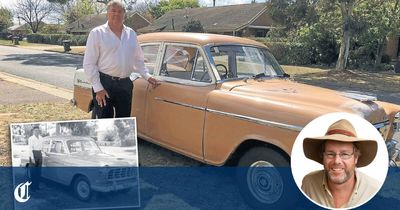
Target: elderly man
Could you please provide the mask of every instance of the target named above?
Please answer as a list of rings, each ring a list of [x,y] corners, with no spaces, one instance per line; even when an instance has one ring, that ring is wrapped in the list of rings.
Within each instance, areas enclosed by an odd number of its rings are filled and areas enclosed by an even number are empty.
[[[354,207],[367,201],[378,191],[379,187],[378,182],[356,169],[356,167],[363,167],[369,165],[374,159],[377,152],[377,142],[374,140],[369,140],[357,138],[356,131],[350,122],[346,120],[339,120],[330,126],[325,136],[313,138],[305,138],[303,144],[303,149],[306,157],[319,163],[324,166],[324,170],[312,172],[303,178],[302,187],[303,192],[311,199],[320,204],[326,207],[333,208],[349,208]]]
[[[83,65],[86,74],[93,90],[94,113],[92,117],[97,118],[129,117],[131,110],[132,92],[133,84],[129,77],[133,71],[140,73],[142,77],[155,87],[159,84],[157,80],[151,76],[145,66],[143,53],[137,39],[136,33],[130,28],[123,25],[126,10],[122,2],[112,0],[107,4],[107,17],[108,21],[104,24],[93,29],[90,33],[87,41]]]

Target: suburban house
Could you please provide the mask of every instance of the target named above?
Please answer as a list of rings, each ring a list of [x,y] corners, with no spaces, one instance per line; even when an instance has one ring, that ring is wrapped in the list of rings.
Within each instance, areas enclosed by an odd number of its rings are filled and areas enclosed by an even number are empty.
[[[87,15],[68,25],[66,28],[67,33],[73,34],[76,35],[83,35],[87,34],[94,28],[105,23],[107,19],[106,13],[100,13],[102,14],[97,14]],[[125,24],[135,30],[135,31],[139,29],[149,25],[150,23],[148,20],[138,13],[136,12],[127,12],[125,18]]]
[[[400,55],[400,34],[393,34],[389,36],[388,35],[387,40],[385,54],[387,54],[392,60],[396,60]]]
[[[22,35],[24,36],[28,34],[29,32],[30,34],[30,28],[28,24],[26,22],[25,24],[21,24],[20,26],[20,24],[14,25],[8,28],[7,31],[9,33],[13,35]]]
[[[162,31],[166,32],[177,31],[182,31],[183,26],[190,20],[196,20],[200,21],[206,33],[212,33],[248,37],[265,37],[269,30],[274,27],[272,20],[268,15],[265,3],[253,3],[251,4],[232,5],[226,6],[193,8],[179,9],[168,12],[156,20],[149,26],[139,29],[140,33],[158,32]]]

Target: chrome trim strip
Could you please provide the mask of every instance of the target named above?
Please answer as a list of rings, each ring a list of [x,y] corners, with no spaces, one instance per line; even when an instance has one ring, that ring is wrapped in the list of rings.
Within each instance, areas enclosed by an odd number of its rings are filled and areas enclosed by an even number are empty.
[[[388,120],[383,121],[378,123],[373,124],[376,129],[378,129],[386,126],[390,124],[390,121]]]
[[[197,110],[206,111],[206,108],[192,105],[184,103],[173,101],[167,100],[159,97],[155,97],[154,99],[160,101],[168,103],[182,106],[192,108]]]
[[[211,109],[207,109],[209,112],[225,116],[229,116],[234,117],[234,118],[243,120],[256,123],[258,124],[265,125],[270,127],[274,127],[292,130],[295,131],[300,131],[304,128],[300,126],[286,124],[277,122],[270,121],[252,117],[236,114],[220,111]]]
[[[159,97],[155,97],[154,99],[160,101],[176,105],[178,105],[191,108],[202,111],[206,111],[220,115],[233,117],[237,119],[243,120],[263,125],[271,127],[275,127],[280,128],[287,129],[300,132],[303,128],[303,127],[292,125],[277,122],[269,121],[257,118],[241,115],[225,112],[211,109],[207,109],[203,107],[196,106],[184,103],[173,101],[167,100]]]

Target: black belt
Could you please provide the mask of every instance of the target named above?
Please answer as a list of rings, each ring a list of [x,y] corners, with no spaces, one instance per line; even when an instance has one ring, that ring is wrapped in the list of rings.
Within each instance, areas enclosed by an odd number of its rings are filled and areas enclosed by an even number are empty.
[[[108,79],[113,80],[122,80],[129,79],[129,77],[123,77],[125,78],[119,77],[117,77],[111,76],[107,74],[100,72],[99,72],[101,76],[102,76]]]

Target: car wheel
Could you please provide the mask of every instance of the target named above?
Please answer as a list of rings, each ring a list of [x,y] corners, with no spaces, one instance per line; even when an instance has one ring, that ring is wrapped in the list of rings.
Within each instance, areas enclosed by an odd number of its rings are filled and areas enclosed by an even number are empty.
[[[297,188],[292,177],[289,166],[289,161],[278,152],[266,146],[250,148],[239,160],[236,176],[240,192],[247,203],[256,209],[292,209],[296,202],[293,202],[294,194],[295,192],[297,197]]]
[[[75,194],[79,200],[86,201],[90,200],[92,193],[91,186],[89,181],[86,177],[82,176],[79,176],[79,177],[75,179],[73,187],[74,187],[73,189]]]

